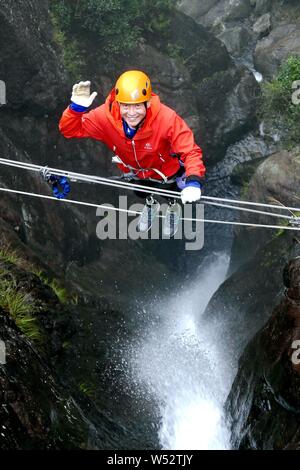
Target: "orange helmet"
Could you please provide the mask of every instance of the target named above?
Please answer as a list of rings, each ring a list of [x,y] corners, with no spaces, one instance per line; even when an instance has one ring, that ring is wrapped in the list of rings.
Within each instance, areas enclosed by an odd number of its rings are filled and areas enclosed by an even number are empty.
[[[127,104],[132,104],[145,102],[150,100],[151,96],[152,89],[150,79],[146,74],[141,71],[136,70],[132,70],[124,73],[119,77],[116,83],[115,89],[116,101]]]

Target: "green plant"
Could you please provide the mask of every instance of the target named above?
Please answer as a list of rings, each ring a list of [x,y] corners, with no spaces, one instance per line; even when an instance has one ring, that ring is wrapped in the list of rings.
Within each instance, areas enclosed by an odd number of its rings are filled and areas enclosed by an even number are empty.
[[[249,189],[249,184],[251,184],[247,181],[244,181],[242,185],[241,191],[240,195],[241,193],[241,200],[246,200],[247,198],[248,193]]]
[[[81,392],[90,398],[92,398],[95,396],[96,390],[95,386],[92,384],[88,384],[84,382],[83,382],[79,384],[79,388]]]
[[[275,233],[273,237],[273,238],[277,238],[283,235],[286,231],[287,230],[282,229],[278,229]],[[289,226],[289,221],[290,220],[286,219],[282,221],[280,221],[280,226],[281,224],[284,228],[285,227]],[[300,212],[295,212],[293,213],[294,217],[299,218],[300,216]]]
[[[168,54],[168,56],[176,60],[177,62],[182,63],[183,63],[183,47],[179,45],[175,44],[168,43],[166,47],[166,50]]]
[[[136,46],[136,43],[143,37],[149,33],[160,35],[164,33],[168,28],[170,16],[174,10],[177,0],[129,0],[125,2],[121,0],[52,0],[51,7],[54,26],[58,29],[70,39],[75,33],[77,35],[84,31],[94,36],[94,38],[100,45],[97,54],[107,60],[121,56],[127,57],[130,49]],[[66,36],[62,36],[58,39],[65,46],[67,45]]]
[[[81,71],[84,65],[84,63],[82,59],[78,42],[76,39],[68,37],[64,31],[60,29],[60,25],[55,14],[52,13],[51,16],[53,27],[53,37],[54,41],[58,44],[62,52],[62,57],[64,65],[66,69],[70,74],[73,79],[77,78]],[[62,10],[59,9],[61,15],[63,15]]]
[[[71,298],[71,303],[74,305],[78,305],[79,301],[79,295],[75,293]]]
[[[32,315],[36,310],[34,303],[30,298],[29,294],[21,291],[16,286],[14,281],[10,281],[1,275],[0,280],[0,306],[9,314],[16,324],[25,335],[32,340],[40,343],[43,339],[41,331],[37,323],[37,318]]]
[[[261,107],[259,113],[261,118],[272,126],[281,130],[284,135],[283,140],[289,149],[300,143],[299,129],[300,115],[300,105],[295,105],[292,101],[292,83],[300,79],[300,57],[290,56],[281,66],[278,74],[273,80],[262,85],[262,94]]]
[[[56,279],[54,279],[48,284],[55,293],[59,299],[61,303],[66,303],[68,299],[68,294],[66,289],[60,285]]]
[[[31,271],[32,272],[46,285],[52,289],[58,298],[61,303],[65,303],[68,301],[69,297],[67,290],[59,284],[59,282],[55,279],[50,280],[47,276],[45,272],[40,270],[37,270],[33,268]],[[76,297],[77,296],[73,296],[72,301],[75,301],[72,303],[75,303]]]
[[[11,249],[8,247],[4,247],[0,249],[0,260],[4,262],[8,262],[16,265],[21,264],[22,260],[21,258],[16,251]]]

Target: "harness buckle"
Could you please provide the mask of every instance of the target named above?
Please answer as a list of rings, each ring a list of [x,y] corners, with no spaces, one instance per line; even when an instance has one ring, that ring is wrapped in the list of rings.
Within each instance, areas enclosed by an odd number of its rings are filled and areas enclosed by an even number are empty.
[[[290,219],[289,224],[294,227],[300,227],[300,217],[298,216],[294,216],[292,217],[294,218]]]
[[[44,181],[48,183],[51,177],[51,174],[48,168],[48,166],[46,166],[39,171],[39,172],[42,177],[44,180]]]

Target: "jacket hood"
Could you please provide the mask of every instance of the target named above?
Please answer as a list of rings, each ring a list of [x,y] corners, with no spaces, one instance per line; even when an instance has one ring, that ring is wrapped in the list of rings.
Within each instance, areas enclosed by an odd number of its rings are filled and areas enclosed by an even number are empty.
[[[115,99],[115,90],[113,89],[106,99],[105,104],[105,109],[106,115],[109,120],[118,131],[123,135],[124,135],[122,120],[119,107],[119,103]],[[157,116],[160,110],[161,105],[160,101],[159,96],[152,92],[151,97],[151,106],[147,110],[145,121],[141,128],[143,132],[144,137],[146,133],[151,132],[151,125]]]

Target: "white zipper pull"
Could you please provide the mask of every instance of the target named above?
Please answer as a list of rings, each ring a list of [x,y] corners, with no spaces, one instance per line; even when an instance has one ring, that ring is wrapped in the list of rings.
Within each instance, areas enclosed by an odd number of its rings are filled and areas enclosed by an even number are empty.
[[[136,148],[135,145],[135,141],[133,140],[131,140],[134,154],[135,160],[139,167],[140,169],[141,167],[137,158]]]
[[[143,177],[144,175],[144,171],[143,171],[141,166],[137,158],[136,148],[135,145],[135,141],[133,140],[131,140],[134,154],[135,160],[138,166],[142,171]]]

